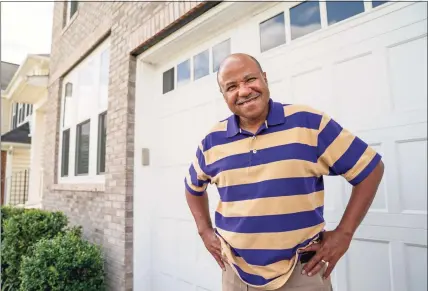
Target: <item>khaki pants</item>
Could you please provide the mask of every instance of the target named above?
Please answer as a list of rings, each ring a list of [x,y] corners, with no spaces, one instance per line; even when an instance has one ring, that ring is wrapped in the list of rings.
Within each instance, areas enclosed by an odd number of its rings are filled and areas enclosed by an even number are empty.
[[[302,275],[301,272],[304,265],[299,262],[293,272],[286,284],[280,288],[274,291],[333,291],[330,278],[325,280],[321,277],[326,268],[326,267],[312,277],[308,277],[307,275]],[[222,283],[222,291],[259,291],[259,289],[246,285],[234,272],[228,264],[226,264],[226,270],[223,274]]]

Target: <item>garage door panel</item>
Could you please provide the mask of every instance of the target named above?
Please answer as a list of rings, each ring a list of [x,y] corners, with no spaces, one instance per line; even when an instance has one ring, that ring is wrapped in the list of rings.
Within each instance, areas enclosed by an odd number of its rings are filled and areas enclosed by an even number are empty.
[[[373,122],[378,116],[383,114],[384,110],[389,107],[386,99],[379,97],[382,93],[377,82],[377,69],[375,56],[371,53],[357,55],[350,59],[336,63],[333,67],[333,76],[332,85],[334,100],[337,103],[340,121],[344,127],[355,130],[359,127]]]
[[[404,254],[406,259],[405,270],[407,286],[407,290],[412,291],[423,291],[427,290],[427,276],[426,272],[427,268],[427,250],[426,246],[408,244],[404,244]]]
[[[153,291],[167,291],[174,290],[175,288],[175,282],[174,278],[170,275],[159,273],[157,273],[153,275],[153,283],[152,285]]]
[[[209,130],[217,120],[215,115],[214,102],[209,102],[202,106],[190,108],[173,115],[168,116],[163,118],[159,121],[160,125],[160,131],[169,134],[165,135],[159,135],[159,149],[158,153],[163,156],[157,158],[156,160],[159,166],[169,166],[191,162],[195,157],[197,148],[203,137]],[[184,134],[191,130],[192,134]]]
[[[334,110],[333,107],[332,100],[328,91],[328,85],[329,81],[328,74],[325,69],[318,67],[314,67],[310,70],[292,75],[291,78],[291,85],[292,89],[293,103],[298,104],[304,104],[325,112],[328,112],[331,116]]]
[[[396,145],[399,163],[398,163],[400,175],[399,175],[401,210],[404,212],[421,212],[426,214],[427,208],[427,142],[426,138],[421,140],[417,140],[399,141]]]
[[[421,107],[426,108],[427,104],[427,88],[426,84],[427,76],[427,35],[413,39],[409,39],[388,48],[389,77],[393,102],[394,106],[394,110],[399,111],[413,110]]]
[[[152,260],[154,272],[159,273],[167,274],[172,276],[175,272],[176,268],[177,244],[171,242],[175,242],[178,235],[176,221],[172,219],[158,218],[154,220],[153,230],[153,240],[152,244],[153,252]]]
[[[197,239],[197,259],[195,267],[196,276],[195,283],[198,287],[204,288],[208,290],[213,291],[221,290],[221,279],[222,271],[215,260],[207,250],[201,239]]]
[[[349,282],[348,291],[358,291],[363,290],[368,291],[391,290],[391,271],[390,267],[391,261],[390,259],[391,255],[390,245],[388,241],[382,241],[359,239],[354,239],[348,251],[348,266]],[[374,277],[373,274],[377,274]]]
[[[197,234],[194,230],[194,221],[181,221],[177,223],[178,235],[175,239],[177,246],[177,266],[176,275],[180,280],[188,282],[194,282],[196,277],[195,270],[195,266],[197,266],[197,240],[201,240],[200,239]],[[189,289],[182,289],[185,290],[191,290]]]

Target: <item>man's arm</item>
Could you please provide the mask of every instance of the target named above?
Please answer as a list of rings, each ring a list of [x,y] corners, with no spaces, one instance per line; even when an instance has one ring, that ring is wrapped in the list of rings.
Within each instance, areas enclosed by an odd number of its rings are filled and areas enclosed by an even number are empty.
[[[339,260],[347,252],[355,232],[367,213],[372,203],[383,175],[384,169],[383,161],[380,161],[370,174],[361,182],[357,185],[353,187],[352,193],[343,216],[339,224],[335,230],[331,231],[326,231],[323,235],[323,241],[319,244],[314,244],[305,249],[305,251],[316,251],[316,255],[307,263],[303,269],[303,274],[308,274],[308,276],[312,276],[319,272],[323,266],[323,261],[328,262],[328,266],[322,277],[328,278]]]
[[[343,216],[337,228],[337,230],[342,232],[352,237],[367,213],[372,203],[384,173],[384,165],[381,160],[370,175],[359,184],[353,187],[352,193],[349,201]]]
[[[222,269],[225,270],[224,263],[222,259],[221,245],[219,240],[215,233],[210,217],[209,211],[209,207],[208,196],[206,191],[200,196],[193,195],[186,190],[185,193],[187,202],[196,223],[199,235],[200,235],[206,247]]]
[[[194,218],[198,231],[199,235],[201,235],[208,230],[213,229],[212,224],[209,213],[209,204],[206,190],[201,196],[197,196],[193,195],[186,190],[186,199],[191,212]]]
[[[347,130],[342,128],[338,123],[325,114],[323,114],[319,129],[318,138],[318,162],[324,174],[336,176],[339,175],[344,177],[348,182],[354,186],[351,195],[350,199],[340,222],[336,229],[332,231],[324,231],[322,241],[318,244],[313,244],[303,251],[316,251],[316,255],[309,261],[303,269],[303,274],[313,275],[323,268],[325,263],[329,263],[324,275],[325,279],[329,276],[339,260],[349,248],[352,239],[358,227],[366,215],[372,203],[383,175],[384,169],[384,165],[379,154],[372,148],[362,140]]]

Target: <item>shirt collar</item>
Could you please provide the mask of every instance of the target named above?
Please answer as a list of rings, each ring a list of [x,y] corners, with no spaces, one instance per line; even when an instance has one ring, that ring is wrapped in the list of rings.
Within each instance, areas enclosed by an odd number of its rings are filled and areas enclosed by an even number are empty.
[[[268,126],[272,126],[282,124],[285,122],[285,118],[283,106],[281,103],[275,102],[271,99],[269,101],[269,110],[266,122]],[[228,118],[227,129],[227,137],[232,137],[236,135],[240,132],[239,122],[239,118],[236,114],[232,115]]]

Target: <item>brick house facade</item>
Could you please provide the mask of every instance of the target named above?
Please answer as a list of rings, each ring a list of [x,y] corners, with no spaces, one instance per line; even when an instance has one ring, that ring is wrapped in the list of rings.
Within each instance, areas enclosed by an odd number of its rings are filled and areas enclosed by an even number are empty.
[[[133,290],[133,198],[134,116],[136,69],[135,56],[155,43],[159,39],[166,36],[217,4],[217,2],[98,2],[79,2],[73,17],[69,17],[70,2],[55,2],[54,11],[48,104],[46,120],[47,124],[44,151],[43,208],[51,210],[60,210],[66,212],[72,224],[83,225],[85,237],[95,243],[102,245],[105,253],[108,290]],[[78,64],[100,43],[108,37],[110,41],[110,55],[108,97],[105,183],[59,183],[58,178],[61,102],[63,83],[63,77]]]

